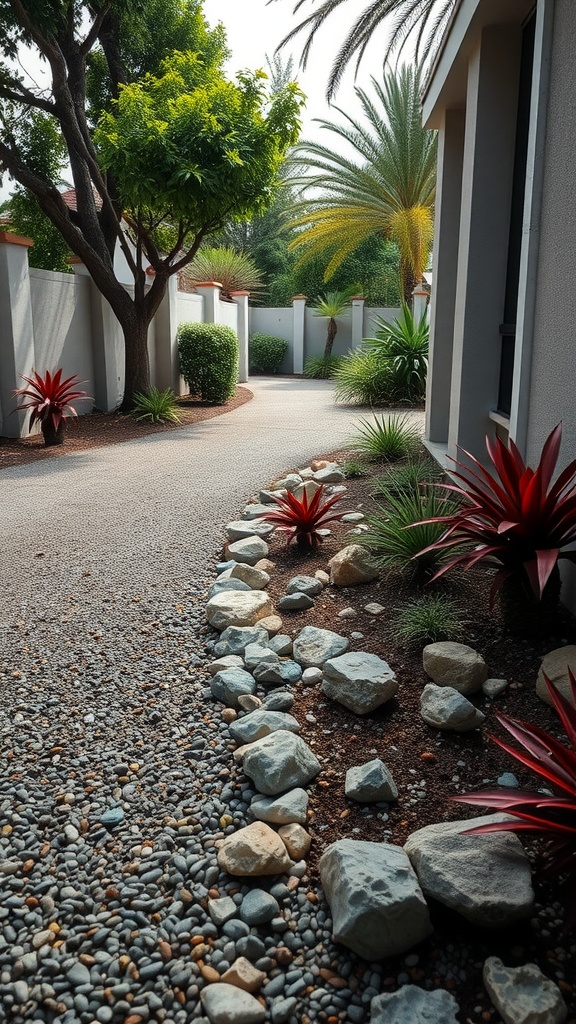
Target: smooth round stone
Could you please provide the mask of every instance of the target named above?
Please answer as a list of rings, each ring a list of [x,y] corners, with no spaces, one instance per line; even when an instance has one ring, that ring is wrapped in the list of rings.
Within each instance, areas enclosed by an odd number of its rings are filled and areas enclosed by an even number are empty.
[[[298,592],[283,595],[278,601],[277,606],[280,611],[291,611],[311,609],[314,605],[314,600],[306,594]]]
[[[239,915],[242,921],[251,926],[269,922],[279,911],[279,905],[275,898],[269,893],[261,889],[252,889],[244,898],[240,907]]]

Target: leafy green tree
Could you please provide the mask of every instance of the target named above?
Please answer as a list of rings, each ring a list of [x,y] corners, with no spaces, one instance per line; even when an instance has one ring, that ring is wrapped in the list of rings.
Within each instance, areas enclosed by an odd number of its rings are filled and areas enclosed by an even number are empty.
[[[202,239],[235,217],[246,219],[265,208],[270,201],[285,151],[297,140],[302,95],[294,82],[270,98],[263,73],[242,73],[234,84],[225,78],[222,68],[225,51],[221,30],[209,30],[196,0],[169,0],[180,30],[188,32],[186,53],[178,50],[173,31],[162,38],[164,5],[157,0],[0,0],[0,28],[4,58],[0,66],[0,167],[33,196],[72,250],[83,262],[118,319],[124,335],[126,378],[124,407],[130,407],[135,392],[146,392],[150,387],[147,329],[164,295],[169,277],[183,269],[199,249]],[[77,200],[77,212],[68,209],[53,177],[27,157],[22,127],[32,111],[40,111],[57,128],[65,143]],[[49,84],[45,89],[25,82],[14,69],[12,59],[22,43],[45,59]],[[87,115],[89,55],[100,51],[105,61],[105,79],[100,85],[101,114],[94,102]],[[129,292],[114,273],[115,246],[120,245],[135,282]],[[130,32],[142,18],[140,59]],[[167,222],[172,231],[158,231]],[[155,271],[151,283],[146,267]],[[191,14],[192,26],[184,24]]]
[[[409,303],[415,283],[421,280],[429,258],[432,239],[436,165],[436,133],[422,128],[420,102],[420,71],[403,65],[398,74],[387,72],[382,85],[372,78],[373,97],[359,87],[355,91],[363,109],[364,121],[357,120],[336,107],[343,119],[343,123],[319,122],[332,136],[331,146],[305,141],[297,147],[290,160],[302,174],[290,183],[300,189],[300,197],[294,204],[291,225],[297,232],[291,243],[292,249],[304,252],[304,260],[313,255],[331,253],[324,279],[329,280],[345,258],[372,235],[379,234],[395,242],[399,251],[403,295]]]
[[[43,212],[34,196],[21,187],[17,187],[10,198],[4,205],[4,212],[10,219],[10,228],[14,233],[32,238],[34,244],[29,251],[29,263],[31,267],[55,271],[70,272],[69,258],[70,248],[52,222]],[[41,173],[53,180],[58,180],[62,172],[66,150],[62,139],[53,122],[35,111],[22,127],[22,144],[25,149],[27,161]]]
[[[326,96],[329,101],[333,99],[345,71],[355,57],[357,71],[369,43],[375,31],[387,24],[390,30],[387,46],[384,51],[384,65],[395,50],[399,55],[409,42],[415,44],[416,60],[432,56],[455,8],[457,0],[370,0],[358,15],[357,0],[310,0],[316,9],[306,17],[282,40],[280,47],[284,46],[302,32],[307,32],[302,54],[301,65],[306,68],[310,55],[311,48],[318,32],[330,15],[347,2],[357,16],[334,58],[329,77]],[[296,0],[293,9],[294,14],[305,8],[307,0]]]

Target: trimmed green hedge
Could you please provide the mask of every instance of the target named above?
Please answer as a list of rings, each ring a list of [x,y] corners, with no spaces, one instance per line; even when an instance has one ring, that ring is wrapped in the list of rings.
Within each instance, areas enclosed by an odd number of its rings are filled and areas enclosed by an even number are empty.
[[[178,331],[178,343],[180,366],[180,372],[194,395],[198,394],[202,401],[214,404],[224,404],[234,394],[238,377],[238,341],[236,333],[226,325],[200,324],[181,324]]]
[[[249,353],[250,371],[257,373],[269,374],[277,373],[288,348],[288,342],[282,338],[258,332],[252,335],[249,344]]]

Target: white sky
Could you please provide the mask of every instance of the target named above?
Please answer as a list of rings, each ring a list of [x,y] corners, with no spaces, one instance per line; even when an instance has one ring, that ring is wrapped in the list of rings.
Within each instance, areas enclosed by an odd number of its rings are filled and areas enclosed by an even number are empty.
[[[204,0],[203,9],[208,22],[213,25],[220,21],[226,26],[229,49],[233,52],[227,68],[230,74],[245,68],[253,70],[265,66],[265,55],[273,56],[275,48],[290,30],[312,11],[315,0],[309,0],[297,16],[292,15],[294,0],[276,0],[269,4],[264,0]],[[339,115],[331,111],[325,99],[326,84],[333,58],[359,10],[359,0],[350,0],[328,18],[318,34],[311,53],[306,72],[297,70],[297,79],[308,98],[303,115],[302,139],[325,134],[313,123],[315,118],[337,119]],[[371,74],[380,77],[382,70],[382,54],[386,40],[386,29],[382,28],[375,36],[364,56],[357,81],[362,87],[368,87]],[[358,107],[354,92],[354,71],[348,71],[334,100],[335,104],[350,113],[356,112]],[[306,34],[302,33],[280,52],[284,60],[293,53],[297,67]],[[39,64],[35,56],[28,61],[23,61],[27,70],[37,77]],[[0,202],[8,196],[12,187],[6,178],[0,190]]]

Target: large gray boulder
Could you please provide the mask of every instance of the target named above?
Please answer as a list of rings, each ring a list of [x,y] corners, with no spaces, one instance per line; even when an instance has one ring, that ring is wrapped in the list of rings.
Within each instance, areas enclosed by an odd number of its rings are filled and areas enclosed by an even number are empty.
[[[505,1024],[564,1024],[568,1015],[567,1008],[559,988],[534,964],[527,964],[517,968],[507,968],[498,957],[490,957],[485,962],[483,972],[484,985],[492,1002]]]
[[[405,852],[399,847],[388,844],[344,839],[330,845],[321,858],[319,864],[321,883],[331,909],[334,939],[369,961],[374,961],[405,952],[431,934],[432,930],[428,909],[415,873]]]
[[[479,727],[485,719],[485,715],[478,709],[464,696],[452,687],[440,686],[431,683],[426,685],[421,695],[421,714],[423,719],[428,725],[443,730],[461,732],[467,732]]]
[[[248,585],[239,579],[229,577],[222,580],[218,579],[213,582],[208,591],[208,600],[211,600],[215,596],[220,593],[228,591],[245,592],[251,589]]]
[[[478,692],[487,677],[487,669],[485,661],[479,653],[469,646],[459,643],[446,641],[429,644],[423,650],[423,668],[436,685],[452,687],[466,696]]]
[[[231,578],[240,580],[248,585],[251,589],[262,590],[267,586],[270,581],[270,575],[265,571],[249,565],[245,563],[239,563],[234,566],[231,571]]]
[[[566,699],[573,704],[570,682],[568,671],[569,667],[576,676],[576,645],[567,645],[556,649],[546,654],[541,663],[536,682],[536,692],[543,701],[550,705],[552,701],[545,683],[544,674],[554,683]]]
[[[239,708],[238,700],[239,696],[256,693],[256,684],[251,674],[240,668],[231,667],[217,672],[210,681],[210,687],[213,697],[229,707]]]
[[[300,733],[300,726],[296,719],[289,714],[262,709],[254,711],[242,718],[231,723],[229,727],[230,734],[235,741],[242,744],[250,743],[281,730]]]
[[[458,1004],[451,994],[442,989],[428,991],[412,985],[406,985],[393,994],[381,994],[371,999],[371,1011],[370,1024],[457,1024]]]
[[[384,660],[373,654],[362,652],[350,652],[324,662],[323,671],[324,676],[321,688],[327,695],[359,715],[367,714],[394,697],[398,689],[398,685],[395,674]]]
[[[322,629],[312,626],[305,626],[293,642],[293,657],[303,668],[312,667],[322,667],[327,660],[342,654],[348,650],[349,642],[347,638],[329,630]]]
[[[372,556],[366,548],[358,544],[352,544],[347,546],[330,559],[329,564],[331,581],[335,586],[346,587],[358,585],[378,578],[380,571]]]
[[[266,1010],[253,995],[233,985],[220,982],[203,988],[200,994],[203,1009],[211,1024],[262,1024],[266,1018]]]
[[[294,788],[306,786],[322,770],[319,761],[304,741],[294,733],[281,731],[263,738],[251,744],[243,760],[244,771],[253,781],[258,791],[264,795],[273,796]]]
[[[254,565],[262,559],[267,557],[268,553],[268,546],[263,539],[252,534],[251,536],[236,541],[227,545],[227,557],[234,560],[239,563],[245,563],[250,565]]]
[[[210,599],[206,607],[206,613],[208,621],[214,628],[222,631],[231,626],[251,626],[255,624],[261,619],[272,614],[273,606],[270,597],[266,591],[249,590],[240,592],[234,591],[220,593]]]
[[[534,893],[532,888],[530,863],[521,843],[514,833],[502,832],[479,835],[462,835],[464,831],[474,826],[505,820],[505,815],[487,815],[478,818],[435,824],[419,829],[409,837],[404,847],[416,872],[423,892],[461,915],[476,925],[491,928],[506,927],[530,915],[533,910]]]
[[[257,796],[252,799],[250,809],[256,819],[279,825],[296,823],[301,824],[306,824],[309,799],[307,792],[302,788],[296,788],[281,795],[273,797]]]
[[[358,802],[365,803],[384,801],[395,801],[398,796],[398,790],[388,768],[378,757],[362,765],[352,767],[346,772],[345,787],[345,796]]]

